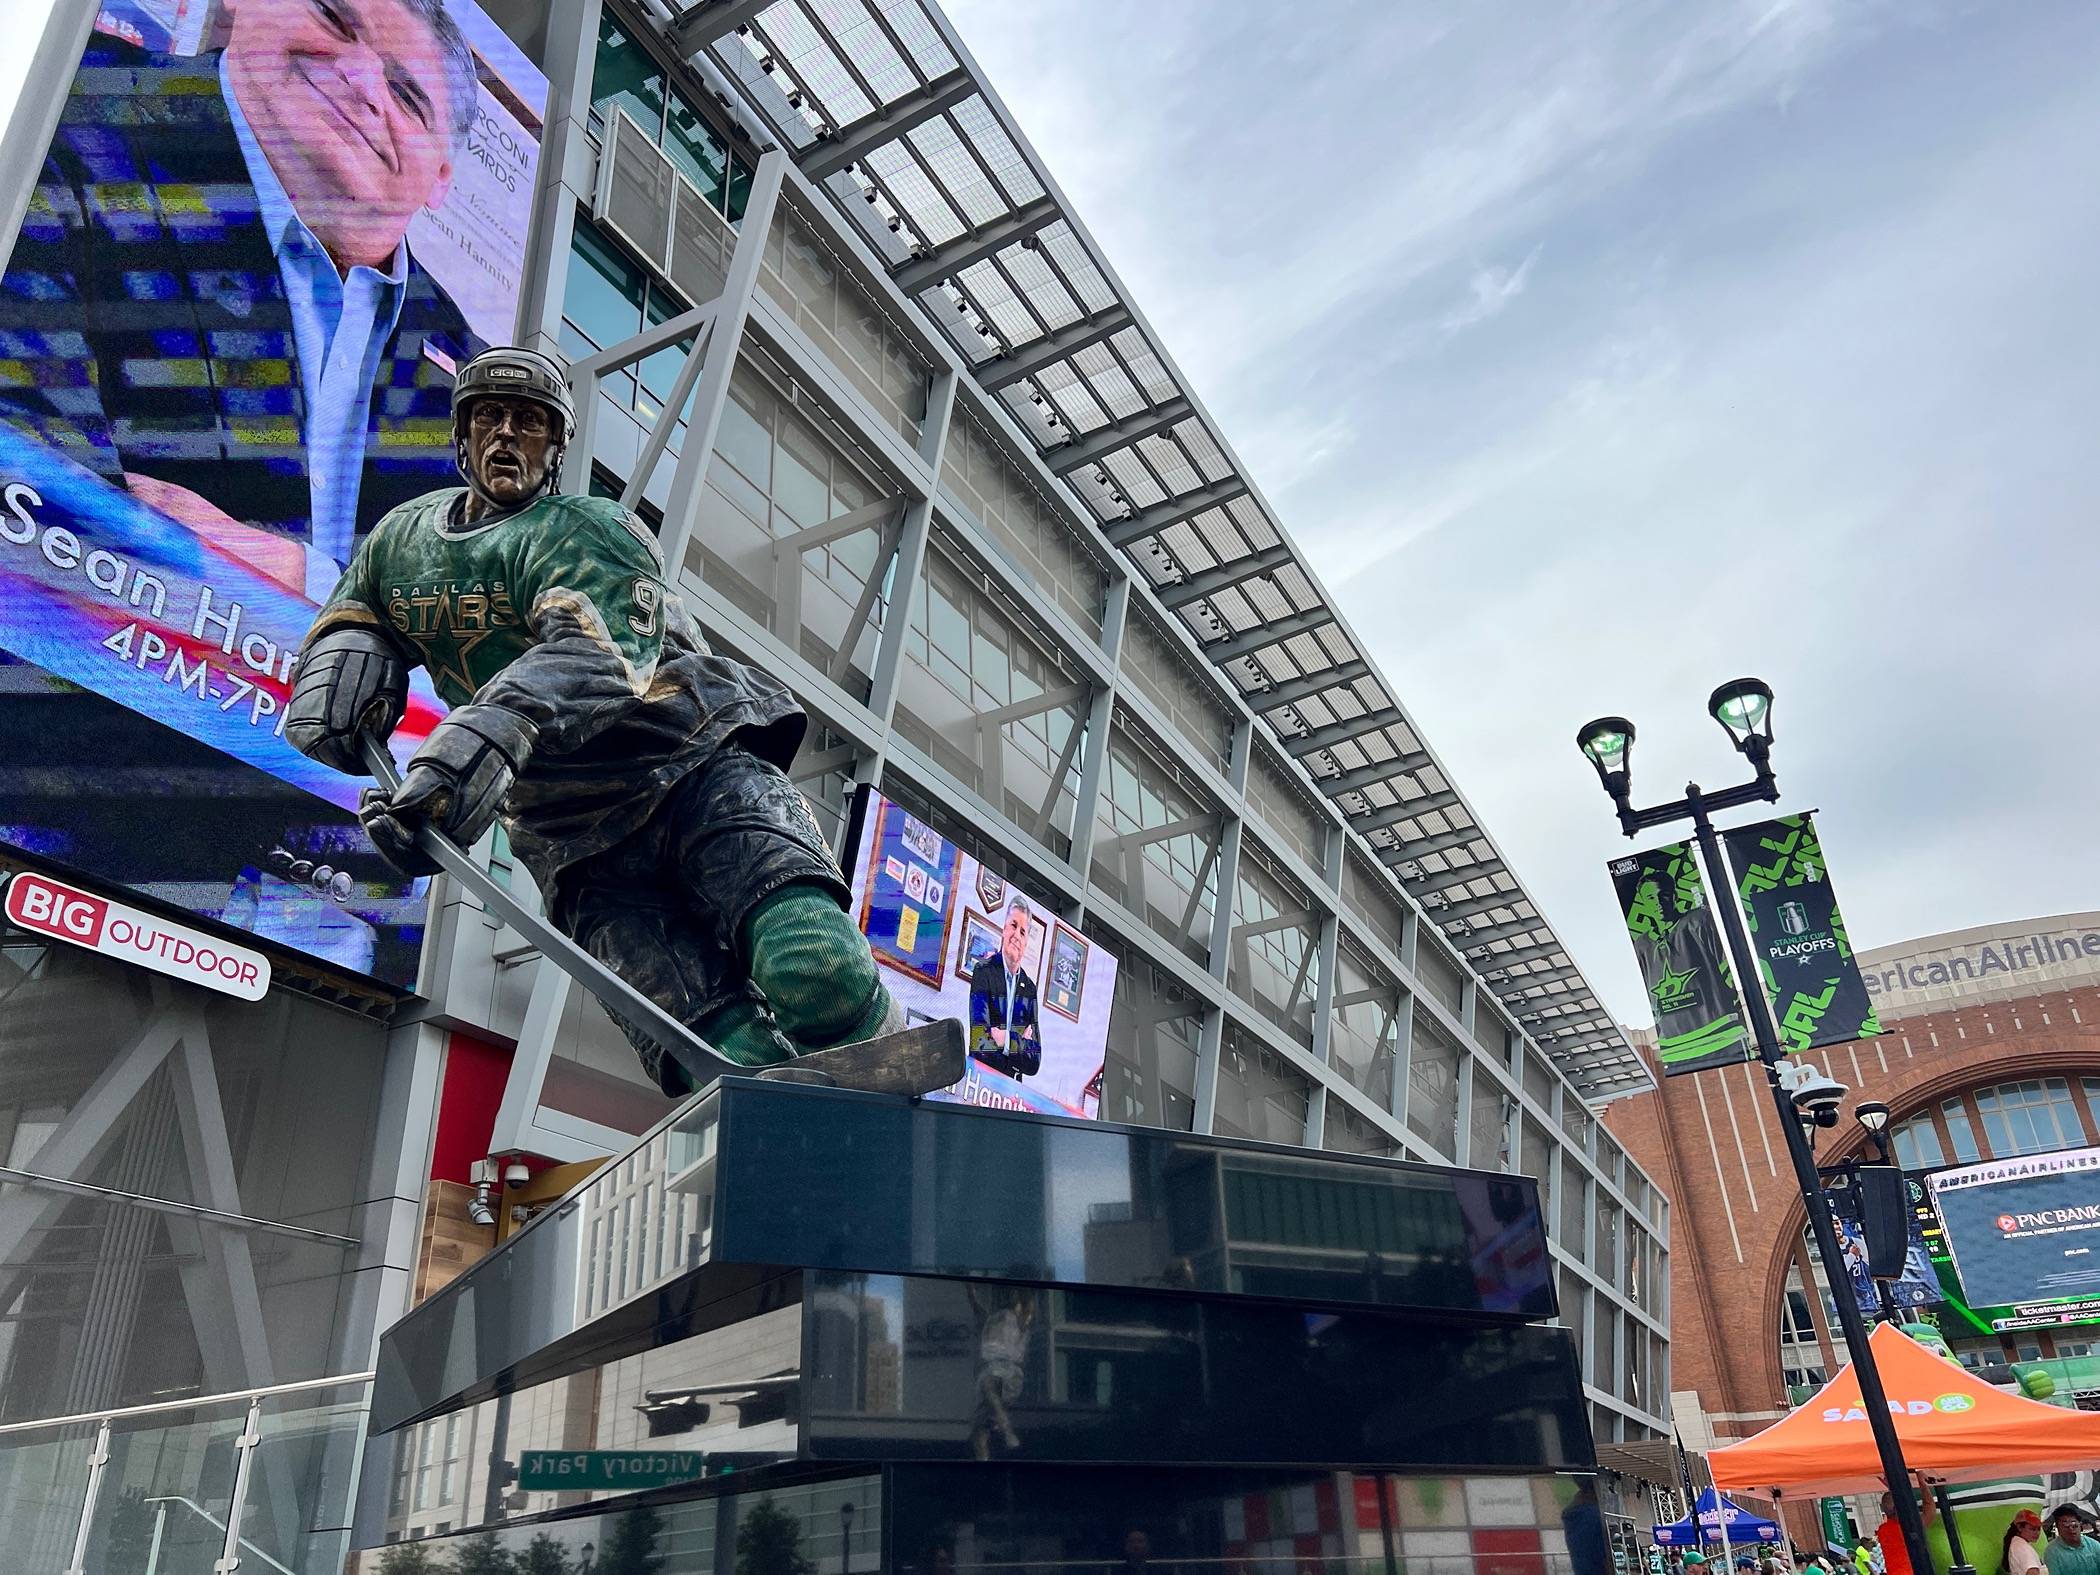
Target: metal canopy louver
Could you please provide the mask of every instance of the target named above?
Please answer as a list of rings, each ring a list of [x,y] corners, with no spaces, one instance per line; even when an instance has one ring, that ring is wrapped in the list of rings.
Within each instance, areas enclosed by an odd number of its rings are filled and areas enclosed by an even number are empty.
[[[1586,1097],[1600,1099],[1653,1086],[1650,1074],[1603,1008],[1254,485],[939,9],[925,0],[718,0],[681,9],[669,28],[675,44],[740,82],[806,176],[824,191],[1024,435],[1271,733]]]

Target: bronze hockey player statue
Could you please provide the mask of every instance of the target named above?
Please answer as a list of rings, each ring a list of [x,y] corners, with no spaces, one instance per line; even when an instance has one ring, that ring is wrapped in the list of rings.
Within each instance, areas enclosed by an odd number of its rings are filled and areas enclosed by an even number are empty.
[[[785,773],[807,728],[803,709],[769,673],[711,653],[670,585],[654,536],[617,501],[556,491],[575,416],[562,369],[534,351],[497,347],[460,368],[452,402],[462,489],[434,492],[387,513],[361,545],[303,644],[286,715],[286,737],[313,759],[364,776],[363,735],[388,736],[404,713],[409,668],[421,663],[450,710],[412,759],[397,789],[367,788],[359,812],[378,851],[407,874],[436,872],[418,837],[428,827],[468,846],[500,817],[560,931],[732,1061],[799,1080],[922,1094],[963,1074],[957,1025],[942,1023],[902,1032],[901,1017],[847,911],[848,888],[818,826]],[[672,1096],[691,1089],[690,1055],[646,1033],[608,1004],[654,1078]]]

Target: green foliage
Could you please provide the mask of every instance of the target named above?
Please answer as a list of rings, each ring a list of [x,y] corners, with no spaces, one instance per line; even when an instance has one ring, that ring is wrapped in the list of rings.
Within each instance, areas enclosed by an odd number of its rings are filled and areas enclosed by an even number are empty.
[[[457,1575],[515,1575],[516,1565],[511,1553],[500,1544],[495,1532],[488,1531],[458,1543],[454,1555],[454,1569]]]
[[[535,1535],[523,1552],[517,1555],[515,1565],[517,1575],[575,1575],[576,1566],[572,1563],[567,1548],[548,1533],[543,1531]]]
[[[376,1567],[376,1575],[443,1575],[447,1567],[434,1556],[425,1543],[418,1541],[397,1544],[387,1547],[380,1552]]]
[[[130,1489],[116,1502],[109,1516],[103,1560],[109,1569],[145,1569],[151,1549],[155,1511],[143,1502],[143,1489]]]
[[[796,1517],[764,1498],[743,1513],[737,1534],[735,1575],[814,1575],[815,1564],[801,1549],[801,1527]]]
[[[656,1550],[662,1526],[662,1517],[654,1507],[643,1505],[619,1517],[599,1549],[593,1568],[594,1575],[659,1575],[667,1559]]]

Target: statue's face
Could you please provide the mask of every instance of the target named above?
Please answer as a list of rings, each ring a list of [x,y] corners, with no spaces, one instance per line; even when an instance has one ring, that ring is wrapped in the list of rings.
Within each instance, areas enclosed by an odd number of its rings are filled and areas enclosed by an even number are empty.
[[[466,441],[468,479],[476,491],[497,507],[514,507],[535,495],[544,484],[557,451],[556,417],[550,409],[537,401],[504,395],[485,395],[475,398],[468,411]]]

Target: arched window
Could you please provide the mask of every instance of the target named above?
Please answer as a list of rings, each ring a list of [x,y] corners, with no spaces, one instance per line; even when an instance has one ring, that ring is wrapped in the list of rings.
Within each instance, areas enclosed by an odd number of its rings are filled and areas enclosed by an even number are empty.
[[[2020,1081],[1978,1091],[1974,1096],[1992,1158],[2004,1158],[2083,1145],[2084,1135],[2067,1078],[2055,1077]]]

